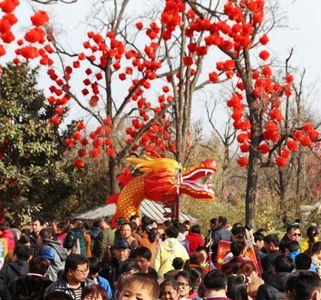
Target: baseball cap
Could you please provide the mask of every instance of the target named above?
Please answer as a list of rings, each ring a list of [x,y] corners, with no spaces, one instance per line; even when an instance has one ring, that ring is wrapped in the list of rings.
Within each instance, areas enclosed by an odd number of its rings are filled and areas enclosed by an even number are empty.
[[[131,248],[128,242],[123,240],[120,240],[116,242],[114,246],[115,249],[131,249]]]

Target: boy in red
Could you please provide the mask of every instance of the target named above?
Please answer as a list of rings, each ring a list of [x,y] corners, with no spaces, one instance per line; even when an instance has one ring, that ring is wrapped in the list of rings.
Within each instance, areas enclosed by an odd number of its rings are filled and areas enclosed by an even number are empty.
[[[204,300],[232,300],[226,296],[227,282],[227,276],[223,273],[219,271],[211,271],[205,275],[204,280],[205,292],[205,296]]]

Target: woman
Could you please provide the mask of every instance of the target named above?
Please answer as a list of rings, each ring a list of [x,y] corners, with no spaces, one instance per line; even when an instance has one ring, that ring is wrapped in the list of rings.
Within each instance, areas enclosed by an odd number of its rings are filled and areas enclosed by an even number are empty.
[[[160,300],[178,300],[180,295],[179,290],[179,285],[177,281],[172,279],[168,279],[164,281],[163,281],[161,285],[160,286]]]
[[[235,275],[237,276],[232,276],[228,278],[227,295],[230,299],[235,300],[249,300],[247,292],[246,277],[243,275]]]
[[[307,252],[311,257],[312,253],[312,247],[314,243],[318,242],[318,228],[315,226],[312,225],[307,228],[307,236],[308,238],[300,243],[300,246],[301,252]]]
[[[130,246],[132,251],[138,247],[138,243],[136,239],[132,236],[132,230],[130,224],[131,223],[125,223],[121,225],[120,230],[120,239],[126,241]]]
[[[194,290],[194,286],[198,283],[196,279],[189,270],[185,270],[178,273],[175,278],[177,281],[179,286],[180,300],[185,300],[190,299],[197,300],[202,299],[198,296],[197,292],[193,292]]]

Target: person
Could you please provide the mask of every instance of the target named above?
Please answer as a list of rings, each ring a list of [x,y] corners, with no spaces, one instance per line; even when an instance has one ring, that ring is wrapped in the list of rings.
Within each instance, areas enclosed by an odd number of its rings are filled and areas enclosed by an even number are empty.
[[[100,260],[96,257],[92,257],[88,259],[89,261],[89,273],[88,278],[92,280],[93,280],[94,283],[100,285],[105,291],[109,299],[113,298],[112,297],[112,290],[108,281],[108,280],[99,275],[100,267]]]
[[[178,283],[179,286],[180,300],[191,299],[197,299],[194,294],[192,298],[191,296],[193,292],[194,278],[189,270],[185,270],[180,272],[176,275],[175,279]]]
[[[114,243],[116,243],[120,238],[121,240],[120,230],[121,226],[125,223],[126,223],[126,220],[124,218],[120,217],[118,217],[116,221],[116,229],[114,233]]]
[[[153,300],[158,299],[159,295],[160,289],[159,285],[156,280],[150,277],[146,274],[138,273],[129,277],[122,283],[120,288],[116,296],[116,300],[125,300],[136,299]]]
[[[29,265],[29,273],[19,278],[12,283],[9,287],[8,291],[10,295],[10,299],[19,300],[40,300],[44,299],[44,294],[46,289],[52,282],[52,281],[44,277],[50,264],[48,260],[40,257],[35,257],[30,260]]]
[[[139,246],[141,237],[138,233],[138,232],[140,228],[138,227],[136,222],[130,222],[131,232],[132,235],[136,240]]]
[[[63,247],[67,249],[72,253],[80,254],[86,256],[87,252],[86,251],[86,241],[84,235],[84,230],[83,226],[82,221],[78,219],[74,219],[70,224],[70,229],[65,239]]]
[[[215,270],[206,274],[204,278],[205,295],[205,299],[208,300],[231,300],[231,299],[227,297],[226,293],[227,287],[227,276],[223,273],[219,271]]]
[[[68,295],[65,290],[63,291],[55,291],[45,296],[44,300],[73,300],[75,299],[75,295],[73,291],[72,290],[68,290]]]
[[[198,247],[200,247],[204,246],[204,241],[202,237],[201,236],[201,229],[199,225],[198,224],[191,226],[190,232],[187,236],[187,239],[189,243],[189,255],[191,255],[195,253]]]
[[[243,275],[239,275],[235,276],[231,276],[228,278],[227,293],[226,293],[228,297],[234,300],[248,300],[247,286],[246,281],[246,277]]]
[[[172,264],[173,269],[165,273],[164,276],[165,279],[174,279],[179,272],[183,270],[184,264],[184,260],[180,257],[175,257]]]
[[[296,278],[294,288],[294,300],[320,300],[321,298],[321,281],[317,274],[310,272],[301,272]]]
[[[302,241],[300,244],[301,252],[305,252],[307,251],[309,255],[312,255],[312,247],[314,243],[318,242],[318,230],[317,226],[312,225],[307,228],[307,239]]]
[[[185,234],[185,229],[183,225],[177,220],[175,220],[173,221],[173,225],[178,231],[178,235],[177,240],[184,246],[187,251],[188,254],[189,252],[189,242]]]
[[[204,267],[207,271],[211,271],[216,269],[216,268],[209,257],[209,254],[207,249],[204,245],[203,247],[198,247],[196,250],[196,252],[202,255],[204,259]]]
[[[10,229],[10,224],[8,221],[4,221],[1,225],[0,223],[0,238],[5,239],[7,243],[7,250],[9,251],[13,251],[15,247],[15,241],[14,236],[11,230]]]
[[[82,296],[82,300],[111,300],[112,298],[112,297],[107,295],[106,290],[101,286],[97,284],[93,284],[84,288],[83,294]]]
[[[101,272],[100,270],[100,275],[108,280],[109,283],[112,289],[113,290],[114,290],[115,284],[120,274],[120,269],[122,265],[123,264],[129,259],[130,253],[130,246],[126,241],[122,240],[118,240],[118,242],[114,245],[113,250],[113,256],[110,262],[106,262],[103,266]]]
[[[160,288],[160,300],[178,300],[180,296],[179,289],[179,285],[177,281],[173,279],[166,279],[161,283]]]
[[[139,247],[145,247],[149,249],[150,249],[152,255],[151,258],[151,266],[153,266],[154,268],[156,250],[159,244],[158,242],[157,233],[157,229],[156,229],[149,223],[143,223],[142,226],[142,234],[140,239],[139,240]],[[152,220],[149,221],[152,222]]]
[[[52,233],[49,229],[45,228],[40,231],[39,236],[39,244],[41,245],[40,252],[40,256],[43,251],[47,252],[51,251],[45,248],[51,247],[54,251],[54,257],[46,275],[46,277],[53,281],[56,281],[58,277],[58,273],[62,271],[63,271],[66,258],[67,258],[67,249],[63,248],[59,241],[56,241],[52,240],[53,236],[52,237]]]
[[[134,261],[136,263],[140,266],[142,274],[143,273],[144,273],[148,274],[156,280],[158,279],[158,275],[155,269],[151,267],[151,262],[150,264],[151,256],[151,252],[148,248],[144,247],[141,247],[137,248],[131,253],[131,257]]]
[[[126,279],[134,274],[139,273],[141,273],[141,269],[139,265],[133,261],[134,260],[129,259],[121,265],[119,273],[119,276],[116,283],[115,282],[115,286],[114,290],[117,295],[117,293],[121,285]]]
[[[187,251],[183,245],[177,240],[178,235],[178,231],[174,226],[166,228],[165,232],[167,238],[162,242],[157,250],[155,258],[155,268],[161,278],[162,276],[172,268],[172,264],[175,257],[181,257],[185,262],[189,257]]]
[[[295,270],[296,272],[307,271],[316,272],[316,270],[313,264],[312,265],[312,260],[310,256],[306,253],[299,253],[295,258]]]
[[[301,238],[301,234],[300,227],[298,224],[292,224],[288,226],[286,230],[286,234],[284,236],[281,241],[282,244],[286,244],[290,242],[291,241],[295,241],[300,242]]]
[[[301,253],[300,249],[300,245],[299,242],[295,241],[290,241],[286,244],[284,244],[284,253],[290,257],[291,257],[294,262],[296,257],[296,256]]]
[[[252,236],[254,236],[254,240],[256,247],[255,247],[259,256],[262,262],[266,255],[267,254],[263,252],[264,246],[264,235],[262,233],[258,232],[257,232]]]
[[[225,274],[229,274],[230,275],[234,273],[235,273],[234,268],[235,268],[239,269],[242,264],[242,263],[247,262],[250,260],[244,256],[245,252],[245,242],[236,240],[231,243],[231,253],[233,254],[233,258],[228,262],[222,265],[221,269]]]
[[[212,246],[213,256],[216,257],[218,246],[220,241],[230,241],[231,239],[231,233],[226,227],[228,222],[227,218],[223,216],[219,216],[216,220],[215,228],[216,229],[212,230],[211,240],[212,238]]]
[[[263,271],[262,278],[265,280],[273,273],[274,263],[275,258],[279,255],[280,255],[279,244],[280,243],[277,235],[275,234],[270,234],[264,237],[264,250],[265,250],[267,254],[263,259],[261,263],[262,263],[262,267]]]
[[[317,274],[321,277],[321,242],[319,241],[312,246],[312,262],[313,264],[316,269]]]
[[[137,248],[138,247],[138,243],[136,239],[132,236],[132,230],[130,225],[131,224],[127,222],[123,224],[122,224],[120,228],[120,240],[126,241],[130,246],[130,249],[133,250]]]
[[[280,255],[275,258],[274,263],[275,267],[274,268],[275,273],[269,276],[265,283],[266,284],[261,285],[258,290],[256,300],[272,300],[276,299],[281,300],[285,300],[286,298],[285,291],[286,283],[290,276],[294,268],[294,263],[292,259],[288,256],[284,255]]]
[[[138,228],[139,228],[141,224],[141,220],[139,216],[135,214],[131,216],[129,220],[131,224],[131,222],[132,222],[136,223],[137,227]]]
[[[66,239],[68,229],[68,225],[66,223],[62,222],[58,223],[57,227],[57,231],[55,235],[56,240],[60,242],[61,245],[65,244],[64,243],[65,237]]]
[[[93,255],[97,257],[98,257],[101,261],[103,257],[105,252],[113,245],[114,239],[114,232],[111,228],[110,226],[112,221],[111,217],[104,217],[106,218],[101,218],[99,221],[99,226],[101,230],[95,241],[93,249]]]
[[[70,254],[66,259],[64,271],[62,275],[58,280],[54,282],[46,289],[45,293],[45,297],[50,294],[57,291],[63,291],[67,294],[71,296],[75,300],[81,300],[83,289],[87,286],[94,283],[93,281],[87,278],[89,271],[89,265],[88,260],[85,256],[78,254]]]

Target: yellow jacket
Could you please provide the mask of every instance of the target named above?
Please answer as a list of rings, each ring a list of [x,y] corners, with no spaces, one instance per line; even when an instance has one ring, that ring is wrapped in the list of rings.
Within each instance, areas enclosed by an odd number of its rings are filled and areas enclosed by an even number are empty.
[[[309,245],[309,239],[307,239],[305,240],[300,243],[300,248],[302,253],[306,251],[307,249],[308,251]],[[315,237],[314,239],[314,243],[319,241],[318,237]]]
[[[176,257],[180,257],[185,261],[189,259],[189,256],[186,249],[185,248],[176,238],[168,238],[160,244],[160,245],[156,251],[155,260],[155,269],[160,277],[163,277],[164,274],[173,269],[172,265],[173,261]]]

